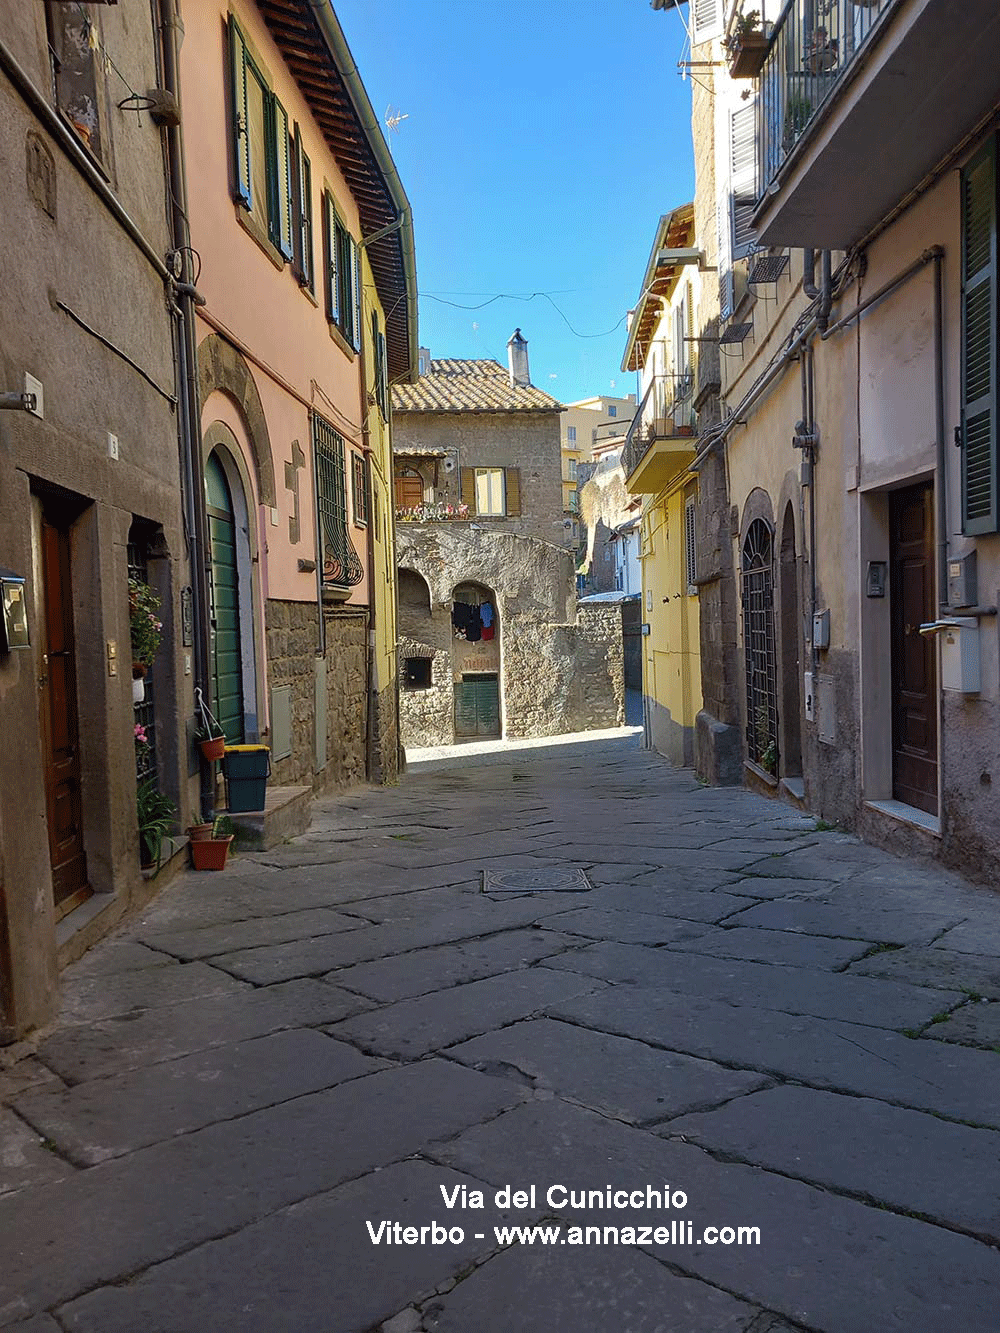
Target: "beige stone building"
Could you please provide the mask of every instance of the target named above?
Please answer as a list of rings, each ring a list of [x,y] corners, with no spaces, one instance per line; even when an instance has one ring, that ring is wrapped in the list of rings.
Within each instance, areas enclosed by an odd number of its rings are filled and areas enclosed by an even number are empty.
[[[517,330],[508,344],[509,367],[491,361],[434,359],[422,348],[425,371],[416,384],[393,389],[394,442],[399,582],[402,736],[407,745],[445,744],[462,738],[541,735],[620,724],[623,702],[621,619],[618,607],[576,608],[574,554],[564,546],[559,423],[562,405],[530,383],[526,342]]]
[[[743,777],[885,844],[921,851],[993,880],[1000,855],[995,739],[1000,708],[996,616],[1000,568],[996,402],[997,348],[997,131],[1000,126],[1000,74],[995,59],[1000,13],[984,0],[955,12],[934,0],[722,5],[699,0],[700,42],[691,48],[713,93],[710,111],[695,93],[696,212],[718,219],[721,417],[701,451],[725,461],[730,491],[698,518],[717,521],[722,562],[729,561],[736,634],[724,661],[735,666]]]

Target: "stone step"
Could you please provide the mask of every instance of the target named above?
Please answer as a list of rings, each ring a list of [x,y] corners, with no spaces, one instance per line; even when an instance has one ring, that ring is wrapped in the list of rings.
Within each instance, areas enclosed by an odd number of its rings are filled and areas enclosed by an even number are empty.
[[[310,823],[312,788],[306,785],[288,786],[273,786],[269,784],[266,793],[266,802],[263,811],[231,813],[227,810],[219,811],[231,819],[235,829],[234,847],[238,850],[266,851],[306,831]]]

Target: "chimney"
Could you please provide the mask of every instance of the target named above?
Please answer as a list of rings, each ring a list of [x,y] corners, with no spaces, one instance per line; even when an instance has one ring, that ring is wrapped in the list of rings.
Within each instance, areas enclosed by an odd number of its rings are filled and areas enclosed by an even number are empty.
[[[430,373],[431,361],[430,350],[422,345],[418,350],[418,373],[421,377]]]
[[[511,387],[531,387],[527,348],[527,341],[522,335],[518,327],[507,343],[510,381]]]

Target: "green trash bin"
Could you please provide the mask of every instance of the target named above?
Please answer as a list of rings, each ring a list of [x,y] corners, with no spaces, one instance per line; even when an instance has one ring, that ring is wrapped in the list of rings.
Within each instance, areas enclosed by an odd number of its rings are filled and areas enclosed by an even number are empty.
[[[230,813],[263,811],[265,805],[267,780],[270,773],[270,748],[262,744],[225,746],[224,767],[227,789],[228,808]]]

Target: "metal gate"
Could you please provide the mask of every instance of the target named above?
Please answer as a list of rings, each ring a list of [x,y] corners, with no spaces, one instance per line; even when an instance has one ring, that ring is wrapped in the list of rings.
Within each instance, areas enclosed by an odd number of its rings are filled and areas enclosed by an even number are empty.
[[[743,621],[747,711],[746,738],[748,758],[768,773],[776,776],[778,769],[778,728],[773,603],[773,542],[771,530],[765,520],[757,519],[751,523],[743,544],[742,569]]]

